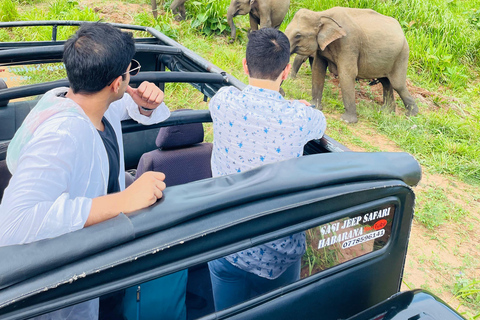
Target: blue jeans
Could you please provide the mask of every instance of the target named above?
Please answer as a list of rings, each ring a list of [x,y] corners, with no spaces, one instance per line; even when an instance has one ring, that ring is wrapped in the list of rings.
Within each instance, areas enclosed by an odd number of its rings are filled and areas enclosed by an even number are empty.
[[[221,258],[208,263],[210,272],[215,308],[216,311],[222,310],[250,299],[257,296],[294,282],[300,279],[301,259],[289,267],[276,279],[270,279],[264,278],[252,273],[244,271],[228,262],[225,258]]]

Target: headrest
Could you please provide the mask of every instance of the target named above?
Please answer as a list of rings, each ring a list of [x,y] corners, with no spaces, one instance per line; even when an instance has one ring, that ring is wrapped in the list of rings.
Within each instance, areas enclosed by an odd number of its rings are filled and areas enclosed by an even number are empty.
[[[156,139],[156,146],[161,149],[172,149],[184,147],[203,142],[204,136],[204,132],[202,123],[193,123],[187,124],[167,127],[161,127],[159,131],[158,135]]]

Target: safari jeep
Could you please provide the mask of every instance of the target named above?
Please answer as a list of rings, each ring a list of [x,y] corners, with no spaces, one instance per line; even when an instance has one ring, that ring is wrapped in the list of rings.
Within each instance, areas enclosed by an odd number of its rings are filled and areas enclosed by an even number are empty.
[[[128,302],[137,307],[133,319],[147,318],[168,319],[172,317],[161,312],[169,307],[161,303],[146,317],[142,304],[151,294],[143,290],[148,283],[158,283],[155,294],[168,296],[172,288],[180,292],[178,303],[186,308],[186,319],[440,319],[464,319],[428,292],[416,291],[399,293],[414,212],[415,196],[412,188],[421,178],[420,165],[407,153],[364,153],[352,152],[327,136],[306,144],[303,157],[264,166],[247,172],[211,179],[210,164],[211,143],[204,142],[203,124],[212,122],[208,110],[182,110],[173,113],[165,122],[151,126],[142,126],[130,120],[123,122],[123,128],[126,170],[159,170],[165,172],[167,187],[161,200],[149,208],[54,238],[28,244],[0,247],[0,319],[25,319],[132,288],[137,292]],[[298,232],[306,232],[307,248],[302,260],[301,280],[218,312],[214,310],[207,261]],[[208,100],[223,86],[235,86],[241,89],[246,85],[154,29],[129,25],[114,25],[123,29],[143,33],[145,37],[136,37],[136,59],[140,61],[143,70],[130,80],[134,86],[145,80],[154,82],[162,88],[169,82],[188,82]],[[22,70],[60,68],[63,41],[56,41],[57,28],[78,26],[80,22],[51,21],[2,23],[0,28],[51,27],[52,41],[0,43],[0,69],[22,75]],[[40,95],[53,88],[69,84],[64,80],[9,87],[0,89],[0,176],[2,191],[10,177],[4,162],[8,143]],[[183,142],[175,131],[190,137]],[[161,146],[154,142],[160,134],[163,138]]]

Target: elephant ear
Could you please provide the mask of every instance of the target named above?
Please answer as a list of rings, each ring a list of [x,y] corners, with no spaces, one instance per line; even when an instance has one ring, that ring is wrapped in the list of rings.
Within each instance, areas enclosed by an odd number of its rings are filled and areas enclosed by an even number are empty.
[[[345,31],[333,18],[324,16],[321,18],[321,22],[319,26],[319,32],[317,36],[317,40],[319,47],[323,52],[327,46],[334,41],[343,37],[347,35]]]

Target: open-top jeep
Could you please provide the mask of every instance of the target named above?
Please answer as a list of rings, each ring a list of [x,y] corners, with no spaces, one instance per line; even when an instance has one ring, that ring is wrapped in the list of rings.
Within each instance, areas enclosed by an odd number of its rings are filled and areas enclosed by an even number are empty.
[[[129,302],[136,307],[134,319],[145,318],[142,302],[153,293],[142,290],[149,283],[157,283],[154,294],[165,295],[166,306],[159,304],[155,318],[164,319],[172,317],[160,311],[168,309],[169,292],[174,287],[182,293],[177,302],[186,308],[188,319],[372,319],[463,319],[427,292],[415,291],[399,293],[414,211],[415,198],[411,188],[421,179],[420,165],[407,153],[354,153],[327,136],[306,144],[303,157],[268,165],[240,174],[211,178],[210,163],[211,144],[203,142],[203,123],[212,122],[208,110],[184,110],[175,112],[164,122],[151,126],[142,126],[130,120],[122,122],[126,169],[151,170],[160,169],[166,173],[167,188],[162,199],[149,208],[51,239],[0,248],[0,319],[25,319],[130,288],[136,292]],[[307,250],[302,259],[301,280],[221,311],[214,312],[207,262],[234,252],[302,231],[307,233]],[[128,25],[115,25],[122,29],[145,32],[148,36],[136,38],[136,59],[142,64],[142,72],[131,80],[132,86],[148,79],[163,88],[167,82],[187,82],[209,99],[221,86],[235,86],[241,89],[246,85],[154,29]],[[60,68],[64,41],[56,41],[57,27],[78,26],[80,22],[39,22],[1,23],[0,28],[48,26],[52,29],[52,41],[0,43],[0,68],[11,70]],[[55,87],[69,85],[67,80],[54,81],[0,89],[0,178],[3,190],[10,176],[4,164],[8,142],[37,101],[17,98],[36,97]],[[164,142],[159,146],[154,143],[160,133]],[[175,132],[188,137],[184,142]],[[174,93],[165,91],[167,105],[169,95]]]

